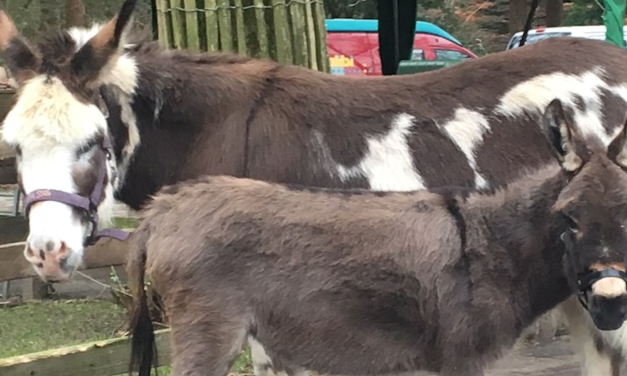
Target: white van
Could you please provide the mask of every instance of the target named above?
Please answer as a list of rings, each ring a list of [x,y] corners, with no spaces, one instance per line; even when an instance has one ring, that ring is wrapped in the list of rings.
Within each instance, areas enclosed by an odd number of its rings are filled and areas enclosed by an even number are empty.
[[[579,26],[557,27],[530,29],[525,44],[532,44],[548,38],[557,37],[577,37],[600,40],[605,40],[606,27],[603,25],[596,25],[592,26]],[[506,50],[507,50],[519,47],[519,42],[524,32],[521,31],[514,34],[507,46]],[[624,28],[624,37],[627,42],[627,25]]]

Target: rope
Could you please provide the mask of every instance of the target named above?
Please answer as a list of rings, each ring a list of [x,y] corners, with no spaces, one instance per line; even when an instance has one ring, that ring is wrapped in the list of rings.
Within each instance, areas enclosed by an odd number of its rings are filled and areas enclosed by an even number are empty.
[[[115,288],[109,285],[103,283],[93,278],[78,270],[77,269],[76,273],[84,278],[105,288],[110,289],[119,293],[132,297],[132,295],[120,289]],[[26,245],[26,242],[15,242],[17,243],[12,243],[4,244],[0,245],[0,249],[4,249],[13,247],[18,246],[22,246]],[[114,266],[110,267],[115,271],[116,270],[112,267]]]
[[[218,5],[214,7],[208,8],[192,8],[172,7],[165,9],[156,8],[158,12],[166,13],[173,12],[174,10],[182,12],[202,12],[217,11],[223,9],[240,9],[244,10],[253,9],[271,9],[276,8],[280,6],[287,7],[291,6],[293,3],[302,5],[313,4],[323,4],[323,0],[288,0],[287,2],[285,1],[278,3],[270,5],[257,5],[241,6],[241,7],[230,5]],[[354,6],[365,0],[362,0],[355,3],[349,6]]]
[[[97,284],[107,289],[111,289],[112,290],[130,297],[132,297],[132,295],[124,291],[103,283],[85,274],[80,271],[76,271],[77,274],[91,281],[92,282]]]

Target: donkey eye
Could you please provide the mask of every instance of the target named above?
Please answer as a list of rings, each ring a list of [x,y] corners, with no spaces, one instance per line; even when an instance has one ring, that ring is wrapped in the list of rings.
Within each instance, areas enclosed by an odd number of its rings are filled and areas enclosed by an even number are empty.
[[[94,140],[95,141],[90,141],[86,144],[82,146],[76,151],[77,157],[83,156],[82,155],[87,153],[93,149],[96,145],[96,141]]]
[[[575,233],[579,231],[579,227],[577,223],[572,217],[567,215],[563,215],[564,219],[569,227],[571,231]]]

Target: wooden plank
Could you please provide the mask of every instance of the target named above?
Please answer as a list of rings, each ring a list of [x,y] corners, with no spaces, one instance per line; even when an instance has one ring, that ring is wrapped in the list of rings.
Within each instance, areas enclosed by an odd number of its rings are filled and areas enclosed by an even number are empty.
[[[233,33],[231,19],[230,4],[230,0],[217,0],[218,10],[218,16],[220,32],[220,44],[221,42],[220,50],[225,51],[233,51]]]
[[[0,141],[0,160],[6,159],[8,158],[12,158],[15,156],[15,152],[13,148],[3,142]]]
[[[293,64],[291,42],[285,0],[272,0],[271,2],[273,9],[275,36],[276,56],[277,61],[282,64]]]
[[[206,23],[207,45],[207,51],[215,51],[219,50],[219,26],[217,14],[217,5],[216,0],[205,0],[205,15]]]
[[[308,62],[309,58],[307,42],[305,11],[305,4],[297,2],[291,2],[289,6],[289,13],[291,17],[292,36],[293,56],[293,60],[294,64],[305,67],[309,66]]]
[[[96,245],[89,247],[85,250],[84,265],[79,269],[84,270],[111,266],[124,265],[126,262],[127,249],[128,243],[119,241],[114,239],[102,239]],[[24,243],[14,243],[10,244],[0,245],[0,282],[4,281],[37,276],[32,266],[23,256]]]
[[[171,11],[172,24],[173,42],[173,47],[179,49],[185,48],[185,39],[184,22],[181,16],[181,4],[180,0],[169,0],[170,7]]]
[[[15,158],[11,157],[11,158],[0,159],[0,185],[10,185],[17,184],[17,175],[15,165]]]
[[[28,224],[26,220],[23,216],[19,216],[15,217],[11,216],[0,216],[0,245],[5,244],[13,243],[22,241],[25,239],[28,232]]]
[[[119,338],[94,342],[63,348],[49,350],[0,360],[0,376],[22,376],[26,375],[33,376],[82,376],[86,375],[95,376],[108,376],[118,374],[123,374],[127,373],[130,354],[130,338],[126,336]],[[170,329],[155,331],[159,366],[171,364],[171,352],[169,344],[170,338]]]
[[[323,4],[320,2],[315,2],[313,7],[316,34],[317,48],[318,64],[319,70],[325,72],[330,73],[330,66],[327,47],[327,39],[325,21],[325,13]]]
[[[168,0],[156,0],[157,17],[158,29],[158,41],[160,46],[165,49],[171,49],[172,45],[170,38],[169,28],[168,27],[167,16],[165,12],[168,7]]]
[[[306,2],[305,6],[306,20],[307,42],[308,53],[309,55],[308,60],[308,64],[309,68],[315,70],[319,70],[318,63],[318,57],[316,45],[315,25],[315,21],[311,2]]]
[[[263,0],[254,0],[256,24],[256,35],[258,40],[259,50],[259,57],[264,58],[270,58],[269,44],[268,39],[268,32],[266,23],[264,15],[264,4]]]
[[[200,51],[200,40],[198,18],[198,14],[196,6],[196,0],[184,0],[185,16],[186,27],[187,41],[187,48],[196,51]]]
[[[244,21],[244,12],[243,7],[242,0],[234,0],[235,8],[233,11],[235,12],[236,28],[236,34],[237,50],[238,54],[243,55],[248,55],[246,39],[246,29]]]

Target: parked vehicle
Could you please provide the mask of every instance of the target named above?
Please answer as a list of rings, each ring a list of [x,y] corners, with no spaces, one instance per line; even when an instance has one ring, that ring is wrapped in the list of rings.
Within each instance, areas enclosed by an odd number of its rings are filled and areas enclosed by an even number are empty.
[[[532,44],[548,38],[559,37],[577,37],[600,40],[605,40],[606,34],[606,29],[605,25],[592,25],[590,26],[578,26],[541,28],[531,29],[528,34],[525,44]],[[523,31],[521,31],[514,34],[510,40],[506,49],[507,50],[519,47],[519,46]],[[627,26],[623,28],[626,41],[627,39]]]
[[[379,54],[378,31],[378,20],[368,19],[326,19],[328,52],[332,74],[357,76],[361,75],[372,76],[381,75],[381,64]],[[416,21],[416,31],[411,59],[425,61],[461,60],[474,58],[478,57],[467,49],[456,39],[438,26],[427,22]]]

